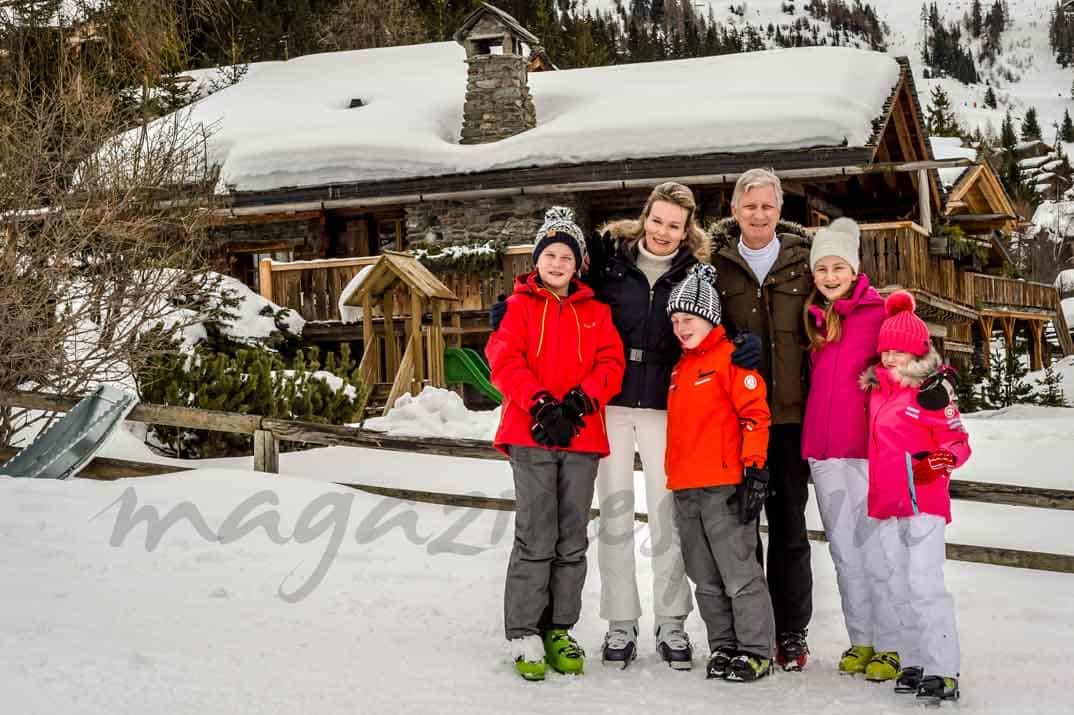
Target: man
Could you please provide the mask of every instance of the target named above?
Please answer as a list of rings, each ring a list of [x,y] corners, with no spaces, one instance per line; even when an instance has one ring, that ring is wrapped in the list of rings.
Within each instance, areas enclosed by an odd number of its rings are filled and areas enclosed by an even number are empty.
[[[803,308],[812,284],[809,268],[809,240],[802,235],[777,232],[784,197],[778,176],[765,169],[751,169],[738,178],[732,197],[732,217],[713,226],[714,263],[725,316],[730,322],[759,336],[763,342],[760,371],[767,383],[772,422],[767,465],[771,476],[765,506],[769,531],[767,578],[773,606],[777,636],[775,661],[786,670],[801,670],[809,654],[806,637],[812,610],[812,578],[809,545],[804,515],[808,494],[809,465],[800,457],[801,425],[804,411],[807,338],[803,326]]]

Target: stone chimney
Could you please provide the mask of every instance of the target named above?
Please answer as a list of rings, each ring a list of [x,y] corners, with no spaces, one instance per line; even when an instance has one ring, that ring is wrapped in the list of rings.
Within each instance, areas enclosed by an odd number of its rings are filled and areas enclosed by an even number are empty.
[[[467,51],[468,76],[461,144],[476,144],[494,142],[536,127],[535,108],[528,87],[528,47],[539,46],[539,40],[522,26],[512,16],[489,4],[483,3],[466,20],[454,37]]]

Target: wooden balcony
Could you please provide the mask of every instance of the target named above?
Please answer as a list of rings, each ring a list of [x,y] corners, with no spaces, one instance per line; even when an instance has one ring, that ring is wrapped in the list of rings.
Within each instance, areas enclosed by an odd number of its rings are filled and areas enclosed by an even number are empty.
[[[914,292],[919,304],[918,312],[928,319],[938,323],[959,322],[977,319],[975,284],[971,275],[958,270],[953,258],[929,253],[929,234],[919,225],[911,221],[861,225],[862,269],[877,288],[883,290],[898,287]]]

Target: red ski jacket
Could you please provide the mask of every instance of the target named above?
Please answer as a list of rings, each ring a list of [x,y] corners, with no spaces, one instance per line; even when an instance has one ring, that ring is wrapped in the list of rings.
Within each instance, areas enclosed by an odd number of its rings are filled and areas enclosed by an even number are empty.
[[[559,400],[576,385],[600,404],[598,412],[585,418],[585,425],[566,450],[607,455],[609,448],[604,421],[604,405],[620,391],[625,365],[624,350],[608,306],[596,300],[593,291],[580,281],[573,280],[569,296],[559,297],[538,282],[536,271],[516,279],[514,292],[507,300],[507,311],[498,329],[492,333],[486,348],[491,370],[491,381],[504,395],[500,423],[493,445],[505,454],[507,445],[538,447],[531,435],[532,418],[529,412],[537,392],[548,391]]]

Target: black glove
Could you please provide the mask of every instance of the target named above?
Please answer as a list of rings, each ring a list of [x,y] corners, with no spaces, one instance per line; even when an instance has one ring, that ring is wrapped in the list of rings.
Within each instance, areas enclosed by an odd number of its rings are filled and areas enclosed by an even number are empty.
[[[749,466],[743,470],[743,480],[736,488],[735,493],[728,498],[727,503],[731,504],[737,501],[738,503],[740,521],[744,525],[749,524],[758,519],[767,497],[769,480],[769,473],[767,469],[761,467]]]
[[[924,380],[917,393],[916,400],[921,407],[931,410],[940,410],[948,406],[956,393],[957,385],[957,371],[949,365],[943,365],[934,373]]]
[[[507,310],[506,296],[503,294],[497,295],[497,302],[492,305],[489,309],[489,322],[493,331],[498,330]]]
[[[602,234],[590,236],[586,240],[586,250],[589,260],[587,275],[597,275],[610,262],[616,251],[616,242],[610,232],[606,231]]]
[[[743,329],[733,338],[732,342],[735,348],[731,356],[732,363],[738,367],[750,370],[758,370],[761,364],[762,342],[760,338],[747,329]]]
[[[534,420],[531,429],[531,434],[536,442],[542,446],[566,448],[578,433],[577,427],[571,419],[565,412],[562,404],[546,391],[541,391],[534,396],[534,403],[530,409],[530,413]]]
[[[584,417],[594,414],[597,412],[599,406],[597,402],[585,393],[580,386],[575,386],[563,397],[562,404],[565,413],[578,428],[580,431],[584,426]]]

